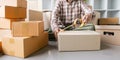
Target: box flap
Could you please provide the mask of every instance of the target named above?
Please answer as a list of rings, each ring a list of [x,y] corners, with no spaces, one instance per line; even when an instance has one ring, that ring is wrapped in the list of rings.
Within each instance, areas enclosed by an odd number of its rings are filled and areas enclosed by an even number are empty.
[[[95,25],[95,28],[98,30],[107,30],[105,29],[110,30],[120,30],[120,25]]]

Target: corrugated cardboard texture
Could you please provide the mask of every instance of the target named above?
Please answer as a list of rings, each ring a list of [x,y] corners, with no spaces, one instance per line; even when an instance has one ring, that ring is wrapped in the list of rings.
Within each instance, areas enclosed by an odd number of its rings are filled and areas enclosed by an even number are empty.
[[[35,52],[44,47],[48,44],[48,33],[46,32],[44,33],[40,36],[36,37],[35,36],[33,37],[4,37],[2,41],[3,42],[2,47],[3,45],[3,52],[8,55],[19,57],[24,58],[30,55]]]
[[[25,48],[24,51],[25,53],[24,56],[27,56],[40,49],[40,48],[42,48],[48,44],[48,33],[46,32],[43,33],[44,34],[36,39],[35,41],[35,37],[33,37],[34,43],[37,43],[34,45],[34,44],[32,44],[33,43],[32,40],[27,39],[24,41],[26,44],[24,44],[24,48]],[[37,41],[37,39],[41,41]],[[28,47],[29,45],[30,47]],[[32,47],[32,48],[31,48]]]
[[[119,24],[119,18],[102,18],[98,19],[98,25],[114,25]]]
[[[33,10],[29,10],[29,20],[32,21],[43,21],[43,13],[40,11]]]
[[[60,32],[58,35],[58,47],[59,51],[72,51],[87,50],[100,50],[100,34],[96,32],[92,31],[66,31],[64,32]]]
[[[13,7],[7,6],[0,6],[0,17],[5,18],[11,18],[22,19],[26,18],[26,8]]]
[[[2,0],[0,1],[2,4],[0,5],[5,6],[3,5],[7,6],[20,7],[28,8],[27,7],[27,1],[25,0]]]
[[[7,37],[7,38],[4,38],[2,39],[2,46],[3,46],[2,48],[3,48],[3,52],[8,55],[15,56],[17,55],[18,56],[19,55],[19,56],[25,56],[23,54],[24,51],[23,51],[23,45],[25,45],[23,43],[24,38],[21,37],[21,38],[18,39],[12,38],[12,37]],[[16,52],[18,52],[16,53]],[[18,54],[18,55],[17,54]]]
[[[0,28],[5,29],[12,29],[12,23],[15,22],[25,21],[25,19],[10,19],[4,18],[0,18]]]
[[[2,52],[2,42],[1,42],[3,37],[8,36],[12,36],[11,31],[11,30],[0,29],[0,52]]]
[[[41,21],[31,21],[27,22],[23,21],[24,22],[13,22],[12,28],[12,32],[14,37],[20,37],[33,36],[40,36],[40,34],[44,32],[44,23]]]
[[[100,26],[102,25],[98,26],[100,25],[96,26],[97,29],[95,30],[101,34],[101,40],[104,42],[115,45],[120,45],[120,37],[119,39],[120,33],[120,26],[118,25],[107,25],[103,26],[105,25]]]

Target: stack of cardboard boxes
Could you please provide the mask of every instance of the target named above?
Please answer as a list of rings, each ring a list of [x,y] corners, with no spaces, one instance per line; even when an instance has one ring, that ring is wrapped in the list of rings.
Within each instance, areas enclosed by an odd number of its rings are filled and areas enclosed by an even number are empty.
[[[4,37],[2,39],[2,44],[3,52],[8,55],[20,57],[24,58],[27,57],[33,53],[44,47],[48,44],[48,33],[46,32],[44,32],[44,26],[42,21],[31,21],[27,22],[24,21],[20,22],[13,22],[12,27],[12,36]]]
[[[1,42],[1,38],[8,35],[10,36],[12,27],[12,22],[19,21],[24,21],[26,17],[26,15],[27,1],[25,0],[11,0],[13,1],[7,0],[0,0],[0,44]]]
[[[0,29],[1,27],[0,31],[0,35],[1,39],[0,39],[2,42],[0,42],[0,44],[2,43],[2,49],[0,49],[1,50],[3,50],[3,53],[11,56],[21,57],[23,58],[27,57],[33,53],[44,47],[48,44],[48,33],[46,32],[44,32],[44,25],[43,21],[25,21],[26,16],[26,12],[27,4],[26,0],[11,0],[13,1],[7,0],[2,1],[3,5],[0,6]]]
[[[0,28],[5,29],[11,29],[12,22],[17,21],[24,21],[26,17],[26,14],[27,2],[26,0],[11,0],[13,1],[7,0],[1,0],[0,11]]]

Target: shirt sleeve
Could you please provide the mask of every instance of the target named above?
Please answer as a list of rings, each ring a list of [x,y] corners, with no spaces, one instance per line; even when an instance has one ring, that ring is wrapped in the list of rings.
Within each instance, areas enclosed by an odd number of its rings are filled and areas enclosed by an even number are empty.
[[[92,15],[93,11],[92,12],[92,7],[88,6],[83,0],[81,0],[81,7],[85,14],[84,17],[86,17],[85,20],[88,21],[86,20],[91,20],[92,19]]]
[[[56,31],[54,30],[60,28],[58,26],[58,22],[57,24],[60,12],[60,1],[58,0],[56,2],[56,5],[52,13],[51,25],[52,31]]]

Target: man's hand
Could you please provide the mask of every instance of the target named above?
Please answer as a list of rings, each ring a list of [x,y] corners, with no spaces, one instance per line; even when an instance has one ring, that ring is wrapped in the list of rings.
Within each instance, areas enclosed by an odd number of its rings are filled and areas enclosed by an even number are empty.
[[[86,23],[88,22],[88,16],[86,15],[85,14],[82,18],[83,22]]]
[[[88,23],[89,19],[90,21],[92,17],[92,14],[86,14],[88,15],[84,15],[82,18],[82,20],[86,23]]]
[[[54,34],[57,41],[58,39],[58,34],[59,32],[63,32],[65,30],[58,28],[56,28],[54,32]]]

